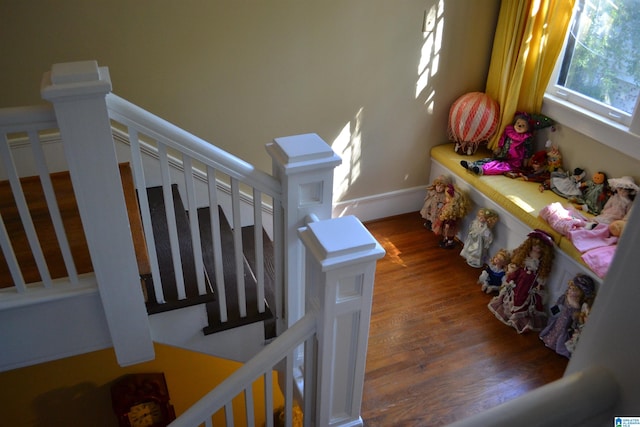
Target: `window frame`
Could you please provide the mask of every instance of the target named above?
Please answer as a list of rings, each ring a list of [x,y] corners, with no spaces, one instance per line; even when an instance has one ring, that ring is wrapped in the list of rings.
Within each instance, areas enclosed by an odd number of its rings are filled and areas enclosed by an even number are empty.
[[[636,104],[629,120],[620,120],[618,110],[595,101],[591,102],[587,101],[589,108],[585,108],[584,97],[571,90],[556,84],[567,46],[570,28],[568,28],[565,37],[562,48],[543,98],[542,113],[551,117],[556,121],[590,137],[605,145],[615,149],[635,159],[640,161],[640,95],[636,101]],[[577,13],[577,3],[572,16]]]

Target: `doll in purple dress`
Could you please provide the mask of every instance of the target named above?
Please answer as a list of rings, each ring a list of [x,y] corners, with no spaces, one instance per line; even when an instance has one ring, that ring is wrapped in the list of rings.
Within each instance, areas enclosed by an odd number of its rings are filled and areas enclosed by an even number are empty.
[[[528,114],[524,113],[517,113],[512,124],[506,126],[496,148],[493,157],[481,159],[472,162],[468,162],[464,160],[459,163],[473,173],[480,175],[501,175],[511,171],[515,171],[523,169],[532,154],[533,133],[534,129],[539,129],[553,125],[554,123],[550,118],[539,115],[534,118]]]
[[[559,297],[556,303],[551,309],[552,316],[544,330],[540,333],[540,337],[546,346],[552,349],[561,355],[570,358],[580,331],[586,319],[586,316],[595,296],[595,285],[593,279],[587,275],[583,274],[577,274],[573,279],[569,281],[567,289],[563,295]]]

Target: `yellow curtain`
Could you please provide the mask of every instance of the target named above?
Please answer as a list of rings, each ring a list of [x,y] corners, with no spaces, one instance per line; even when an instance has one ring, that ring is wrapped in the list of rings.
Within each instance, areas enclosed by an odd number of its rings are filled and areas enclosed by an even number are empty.
[[[570,22],[575,0],[502,0],[494,41],[488,77],[485,92],[500,104],[500,121],[496,133],[489,142],[488,147],[494,149],[505,126],[510,124],[516,111],[523,111],[531,113],[539,113],[544,93],[564,41],[566,30]]]

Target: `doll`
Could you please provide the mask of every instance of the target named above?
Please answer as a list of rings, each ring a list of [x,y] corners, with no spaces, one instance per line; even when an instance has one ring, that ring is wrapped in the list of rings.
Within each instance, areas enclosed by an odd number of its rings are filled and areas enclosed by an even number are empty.
[[[565,198],[577,197],[581,195],[582,193],[581,187],[586,173],[582,168],[575,168],[572,173],[559,170],[551,173],[548,181],[544,182],[540,189],[541,191],[550,189],[557,194]]]
[[[517,169],[522,168],[525,159],[530,155],[531,145],[533,137],[532,130],[529,120],[529,116],[524,113],[516,114],[512,124],[506,126],[495,150],[492,158],[481,159],[470,163],[464,160],[460,162],[462,166],[476,174],[485,175],[499,175]]]
[[[547,154],[547,168],[550,173],[557,171],[562,169],[562,156],[557,145],[552,143],[551,141],[547,141],[545,145],[548,149]]]
[[[577,343],[587,319],[590,313],[594,297],[592,296],[585,301],[582,305],[574,325],[573,332],[570,338],[566,341],[565,346],[570,353],[573,353],[576,347]]]
[[[449,177],[441,175],[434,179],[433,183],[427,187],[427,195],[424,200],[424,204],[420,212],[421,216],[425,220],[424,224],[425,228],[431,230],[432,225],[436,220],[445,201],[445,189],[451,182]]]
[[[548,180],[550,176],[547,161],[547,151],[542,150],[535,153],[531,158],[529,162],[529,165],[522,168],[505,173],[506,176],[517,179],[534,182],[544,182]]]
[[[471,224],[460,255],[465,258],[468,264],[473,267],[481,268],[485,260],[486,254],[493,240],[493,235],[492,230],[499,218],[498,213],[486,208],[481,208],[477,213],[476,217]]]
[[[531,155],[533,138],[533,130],[554,125],[554,122],[550,118],[540,115],[533,117],[526,113],[517,113],[512,124],[506,126],[494,152],[494,157],[482,159],[473,162],[461,161],[460,164],[465,168],[478,175],[500,175],[504,173],[522,168]]]
[[[459,220],[466,216],[470,208],[470,203],[467,195],[455,185],[450,184],[446,187],[445,194],[445,202],[433,226],[433,232],[438,236],[442,236],[442,240],[439,244],[440,248],[453,249],[455,246],[455,241],[454,239],[459,227]]]
[[[631,207],[635,195],[639,188],[631,177],[624,176],[620,178],[613,178],[608,180],[609,186],[613,193],[606,202],[600,214],[593,219],[595,223],[609,224],[614,221],[623,219],[627,214]]]
[[[568,358],[570,357],[578,337],[579,331],[586,320],[587,315],[595,294],[595,284],[592,278],[584,274],[577,274],[573,279],[569,281],[567,289],[563,295],[559,297],[556,303],[551,309],[553,316],[549,321],[547,325],[542,331],[539,336],[546,346],[554,350],[559,354]],[[574,342],[568,346],[567,345],[570,341]],[[577,331],[576,338],[573,337]]]
[[[591,180],[581,184],[582,195],[570,198],[568,199],[577,207],[594,215],[599,215],[607,201],[609,197],[609,191],[606,173],[598,171],[593,175]]]
[[[488,265],[485,266],[479,277],[478,282],[481,286],[482,291],[486,293],[491,293],[499,291],[503,283],[503,280],[505,276],[507,267],[509,265],[511,258],[509,251],[503,248],[498,251],[491,259]]]
[[[545,327],[547,322],[547,316],[543,303],[545,295],[545,285],[550,273],[554,258],[554,246],[553,239],[542,230],[536,229],[530,233],[522,244],[513,251],[508,273],[499,294],[489,302],[488,307],[500,321],[516,329],[519,334],[528,331],[539,331]]]

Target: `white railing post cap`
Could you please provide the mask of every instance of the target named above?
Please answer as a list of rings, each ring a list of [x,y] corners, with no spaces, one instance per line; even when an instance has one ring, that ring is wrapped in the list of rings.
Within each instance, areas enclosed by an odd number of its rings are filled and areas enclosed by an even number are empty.
[[[107,67],[99,67],[95,60],[83,61],[63,63],[59,63],[52,65],[51,71],[44,74],[42,83],[41,94],[44,98],[50,100],[55,98],[71,96],[99,94],[106,94],[110,92],[112,88],[109,72]]]
[[[294,171],[309,170],[336,166],[341,163],[341,159],[325,141],[321,137],[313,133],[275,138],[273,143],[267,145],[267,151],[287,172]]]
[[[299,234],[306,247],[322,266],[323,271],[331,270],[351,263],[380,258],[386,254],[384,250],[359,220],[353,215],[310,223],[305,227],[299,229]]]

